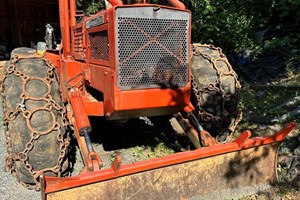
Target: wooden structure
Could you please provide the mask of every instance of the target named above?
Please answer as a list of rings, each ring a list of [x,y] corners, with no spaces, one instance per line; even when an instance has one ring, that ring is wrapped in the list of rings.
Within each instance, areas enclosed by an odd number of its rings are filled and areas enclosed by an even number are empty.
[[[48,23],[55,27],[58,26],[59,15],[58,14],[58,0],[0,0],[0,45],[7,45],[7,51],[10,52],[14,48],[22,46],[29,47],[31,46],[31,41],[35,43],[35,44],[39,41],[44,41],[45,31],[45,24]],[[57,28],[58,33],[60,28]]]

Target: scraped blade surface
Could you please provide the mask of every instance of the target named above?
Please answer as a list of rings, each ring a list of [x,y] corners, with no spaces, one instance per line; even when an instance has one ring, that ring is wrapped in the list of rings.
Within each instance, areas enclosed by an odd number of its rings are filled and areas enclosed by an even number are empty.
[[[272,184],[276,182],[276,166],[277,154],[279,143],[273,143],[232,152],[185,162],[183,163],[163,167],[99,182],[47,194],[47,199],[106,199],[115,200],[126,199],[130,200],[151,199],[209,199],[229,199],[239,197],[257,192],[266,189]]]

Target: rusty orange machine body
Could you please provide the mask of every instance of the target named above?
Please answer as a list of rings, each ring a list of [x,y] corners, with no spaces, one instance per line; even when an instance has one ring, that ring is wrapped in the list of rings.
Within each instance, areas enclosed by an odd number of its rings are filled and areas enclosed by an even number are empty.
[[[93,116],[105,116],[109,119],[120,119],[145,116],[171,114],[178,112],[188,105],[190,101],[191,84],[188,65],[191,52],[189,47],[191,23],[189,10],[182,10],[180,6],[173,8],[148,4],[124,5],[119,1],[113,1],[117,6],[99,13],[93,16],[84,18],[81,22],[75,24],[75,15],[65,16],[69,12],[69,7],[74,5],[73,1],[60,1],[60,18],[63,46],[63,55],[56,55],[48,52],[45,56],[58,66],[58,71],[63,100],[68,101],[70,88],[79,88],[84,85],[96,90],[101,99],[93,98],[86,89],[80,89],[86,114]],[[150,34],[144,31],[145,25],[150,20],[153,25]],[[179,66],[169,69],[165,66],[171,62],[175,63]],[[154,29],[158,27],[154,23],[159,25],[164,24],[166,28],[159,30]],[[169,34],[176,29],[183,29],[180,33]],[[170,41],[168,37],[174,37],[179,40]],[[156,54],[166,52],[163,58]],[[153,66],[143,66],[142,62]],[[174,15],[167,19],[165,15]],[[76,10],[74,6],[70,10]]]
[[[62,100],[70,103],[71,107],[68,111],[69,119],[74,126],[76,136],[82,155],[85,166],[85,172],[99,170],[102,166],[102,160],[93,149],[88,134],[92,131],[88,116],[104,116],[109,120],[122,120],[136,117],[172,114],[185,110],[189,112],[194,109],[190,102],[191,88],[191,76],[189,68],[191,53],[190,45],[191,41],[191,14],[179,0],[168,0],[172,7],[150,4],[145,1],[138,1],[137,3],[118,0],[109,0],[107,9],[92,16],[77,16],[75,0],[59,0],[60,18],[60,24],[62,39],[59,52],[47,51],[45,55],[57,68],[57,73],[59,77]]]
[[[62,40],[59,53],[51,51],[46,52],[45,57],[57,66],[63,102],[69,102],[68,116],[73,125],[85,167],[80,176],[65,178],[41,177],[43,198],[53,199],[85,199],[91,197],[95,199],[172,199],[205,197],[212,192],[224,191],[233,187],[240,188],[255,184],[274,183],[276,167],[268,168],[266,162],[275,164],[279,144],[283,139],[293,128],[295,124],[291,124],[275,135],[267,138],[259,138],[249,139],[251,134],[247,131],[232,143],[216,145],[216,141],[191,117],[190,121],[195,122],[193,126],[187,126],[187,130],[192,134],[196,141],[204,138],[206,147],[194,151],[178,153],[165,157],[121,166],[122,161],[120,156],[116,156],[111,168],[102,170],[102,160],[93,149],[89,136],[91,127],[88,116],[104,116],[109,120],[121,120],[135,117],[174,114],[179,112],[190,113],[194,109],[191,103],[191,73],[189,68],[191,55],[191,14],[179,0],[167,0],[172,7],[150,4],[143,0],[139,0],[137,4],[127,4],[128,1],[114,0],[108,0],[108,9],[91,16],[77,16],[75,0],[59,0],[60,22]],[[227,163],[233,168],[226,171],[223,163]],[[72,190],[84,185],[87,189]],[[99,195],[92,195],[95,190],[101,191]],[[219,192],[219,197],[226,198],[225,194]],[[253,170],[242,171],[238,168],[245,169],[252,168]],[[254,180],[258,173],[260,177]],[[250,167],[251,163],[256,166]]]

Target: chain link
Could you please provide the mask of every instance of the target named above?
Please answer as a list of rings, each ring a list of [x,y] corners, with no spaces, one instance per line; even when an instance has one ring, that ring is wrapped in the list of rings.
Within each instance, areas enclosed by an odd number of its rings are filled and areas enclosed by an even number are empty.
[[[65,107],[58,104],[51,95],[51,83],[55,73],[56,67],[48,60],[38,54],[34,54],[29,56],[19,55],[15,55],[11,60],[7,68],[5,69],[1,78],[1,92],[3,103],[4,121],[3,123],[6,128],[5,132],[8,156],[5,161],[5,170],[10,172],[16,176],[16,170],[15,161],[20,161],[24,163],[25,167],[31,174],[34,179],[35,184],[28,184],[18,180],[23,186],[29,189],[38,190],[40,189],[39,179],[39,175],[48,172],[52,172],[61,177],[61,168],[65,157],[67,153],[70,142],[69,134],[63,135],[60,124],[56,121],[58,120],[54,113],[54,111],[58,112],[61,117],[62,122],[62,126],[66,127],[70,125],[67,119],[67,113]],[[58,131],[57,138],[60,145],[60,151],[57,163],[54,167],[52,167],[40,170],[36,170],[30,163],[28,157],[29,152],[34,148],[35,141],[39,139],[40,136],[51,133],[53,131]],[[25,117],[27,124],[27,126],[31,133],[31,138],[25,146],[24,150],[16,154],[13,150],[13,144],[11,136],[8,129],[8,124],[18,117]],[[4,84],[5,79],[10,75],[13,75],[21,78],[23,86],[23,91],[20,97],[21,101],[16,106],[15,110],[7,110],[5,105]],[[38,58],[42,59],[48,67],[47,72],[46,78],[32,77],[27,76],[16,68],[16,64],[23,59],[35,59]],[[45,110],[50,112],[53,118],[53,124],[47,131],[38,131],[31,127],[30,122],[31,117],[35,112]],[[38,98],[29,96],[24,89],[29,80],[39,80],[44,82],[48,88],[48,92],[42,97]],[[33,110],[27,110],[25,104],[27,100],[37,100],[46,102],[45,106],[37,108]]]
[[[197,44],[192,45],[193,56],[201,56],[206,59],[212,64],[213,68],[216,72],[217,76],[217,79],[214,83],[210,83],[207,87],[200,89],[199,88],[193,76],[192,77],[192,89],[197,101],[197,105],[198,117],[201,121],[206,122],[212,122],[215,126],[219,128],[221,133],[225,129],[230,130],[231,134],[233,132],[237,125],[242,119],[242,113],[238,106],[231,114],[226,111],[225,105],[223,102],[222,109],[222,115],[218,116],[212,114],[203,109],[203,101],[202,97],[204,93],[210,93],[221,94],[223,100],[235,97],[237,101],[239,96],[233,96],[232,94],[228,95],[221,86],[222,86],[222,77],[227,76],[231,76],[234,78],[235,86],[235,91],[241,90],[241,86],[238,80],[237,74],[233,70],[226,57],[222,52],[222,50],[211,45]],[[218,58],[214,58],[210,55],[206,54],[200,50],[203,48],[207,48],[214,51],[217,51],[220,57]],[[230,116],[234,116],[235,114],[235,118],[231,120],[229,127],[221,127],[222,121]],[[225,72],[218,68],[216,63],[221,61],[227,65],[228,71],[229,72]]]

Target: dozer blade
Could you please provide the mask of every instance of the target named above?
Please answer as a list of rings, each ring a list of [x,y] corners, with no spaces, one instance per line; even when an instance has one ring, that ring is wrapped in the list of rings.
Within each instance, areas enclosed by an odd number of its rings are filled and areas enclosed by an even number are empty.
[[[225,144],[217,144],[211,147],[207,147],[187,152],[178,153],[161,158],[157,158],[132,164],[122,165],[116,159],[111,168],[87,173],[72,177],[62,178],[46,177],[41,177],[43,198],[48,199],[98,199],[121,200],[126,199],[130,200],[151,199],[168,199],[172,200],[181,199],[229,199],[236,198],[262,191],[276,183],[277,179],[276,169],[278,148],[281,142],[288,133],[296,126],[292,123],[271,137],[249,139],[251,133],[247,130],[239,136],[234,142]]]

